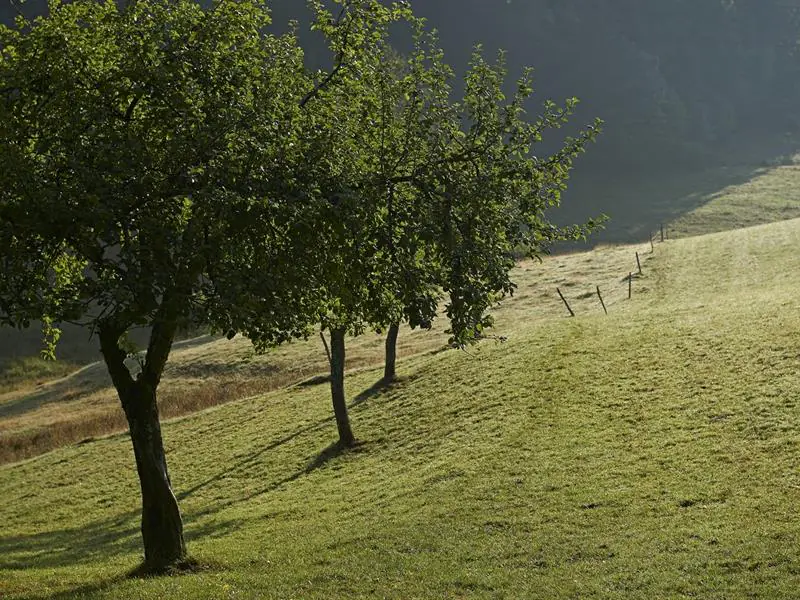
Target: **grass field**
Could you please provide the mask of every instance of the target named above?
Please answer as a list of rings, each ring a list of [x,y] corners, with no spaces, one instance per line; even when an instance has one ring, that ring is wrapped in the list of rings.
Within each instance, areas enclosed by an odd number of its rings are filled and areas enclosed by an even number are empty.
[[[518,293],[499,310],[496,334],[508,337],[507,343],[486,342],[468,352],[445,351],[442,332],[405,334],[397,385],[375,392],[382,340],[368,335],[354,343],[348,385],[354,431],[363,444],[342,455],[332,445],[336,436],[326,385],[283,385],[310,379],[326,361],[318,340],[290,345],[264,357],[253,357],[244,342],[190,342],[177,349],[164,392],[180,395],[239,379],[244,398],[171,421],[163,427],[172,479],[184,513],[189,550],[207,568],[192,575],[142,580],[125,577],[140,561],[138,488],[129,441],[123,433],[72,444],[34,458],[0,467],[0,598],[796,598],[799,584],[800,423],[796,420],[800,385],[800,219],[659,243],[651,255],[648,246],[607,247],[520,266]],[[77,416],[92,402],[109,410],[112,400],[96,366],[82,372],[91,390],[64,403],[65,380],[0,398],[0,425],[19,431],[74,408]],[[633,281],[634,298],[628,302],[626,275],[635,268],[634,251],[642,252],[644,273]],[[569,320],[553,288],[564,290],[578,316]],[[606,318],[592,291],[600,285],[610,311]],[[251,378],[269,389],[266,394],[246,386]]]
[[[311,379],[325,373],[327,360],[321,341],[317,338],[285,345],[262,355],[255,355],[249,341],[239,338],[232,341],[202,337],[176,344],[159,390],[162,414],[166,417],[179,416],[228,401],[247,397]],[[94,362],[65,377],[44,383],[39,375],[27,380],[17,377],[14,384],[0,388],[0,416],[0,464],[27,458],[51,449],[113,432],[126,430],[126,423],[104,365]],[[500,322],[538,321],[567,313],[555,291],[559,286],[578,312],[597,312],[602,308],[594,292],[596,285],[601,285],[611,305],[627,295],[627,288],[619,274],[635,268],[634,250],[628,247],[606,247],[590,255],[577,254],[554,257],[543,264],[525,262],[517,269],[516,278],[521,287],[519,293],[499,307],[496,313]],[[403,330],[398,343],[399,359],[438,351],[447,347],[446,321],[439,321],[431,332]],[[381,364],[383,357],[383,337],[370,333],[348,343],[347,365],[349,369],[371,368]],[[25,365],[59,367],[60,363],[44,363],[34,360],[19,363]]]
[[[722,190],[706,195],[699,206],[678,218],[669,227],[675,235],[682,237],[729,230],[796,218],[800,218],[800,156],[796,156],[792,159],[785,159],[783,164],[757,171],[753,177],[745,182],[726,186]]]

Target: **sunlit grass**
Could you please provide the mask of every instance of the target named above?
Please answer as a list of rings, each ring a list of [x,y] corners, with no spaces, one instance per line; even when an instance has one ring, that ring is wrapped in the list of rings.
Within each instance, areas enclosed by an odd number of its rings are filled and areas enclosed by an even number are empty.
[[[515,275],[520,289],[498,309],[495,333],[507,342],[489,340],[466,352],[447,350],[443,323],[432,332],[402,332],[398,384],[383,390],[372,387],[381,375],[382,337],[371,334],[350,341],[347,386],[354,429],[362,444],[348,453],[337,453],[327,386],[312,379],[326,370],[326,358],[319,339],[294,343],[257,357],[244,340],[195,339],[177,346],[161,391],[167,417],[230,401],[164,424],[172,482],[184,512],[189,550],[206,568],[193,575],[143,580],[126,577],[141,559],[138,484],[127,435],[101,436],[125,426],[102,365],[93,365],[55,383],[5,392],[0,399],[0,447],[14,437],[54,430],[65,435],[48,446],[34,441],[33,452],[64,447],[21,463],[0,467],[0,597],[29,598],[794,598],[800,581],[796,508],[800,495],[800,424],[796,419],[800,384],[800,219],[710,235],[685,236],[791,217],[800,199],[792,190],[799,167],[782,166],[723,193],[673,225],[682,238],[662,244],[610,247],[521,264]],[[555,289],[560,287],[578,317],[569,319]],[[599,285],[610,313],[604,317],[595,288]],[[632,300],[627,300],[629,271],[634,273]],[[640,253],[644,273],[638,276],[634,252]]]
[[[628,302],[626,276],[632,259],[630,247],[555,259],[539,267],[549,283],[539,288],[533,277],[519,289],[519,305],[498,323],[497,334],[509,337],[507,343],[487,342],[468,353],[455,351],[407,358],[400,363],[400,382],[388,390],[366,394],[381,372],[363,369],[347,379],[354,430],[364,444],[345,455],[330,451],[336,436],[325,385],[298,386],[231,403],[171,422],[164,427],[173,482],[185,514],[190,552],[210,568],[196,575],[133,581],[123,577],[139,561],[138,492],[129,441],[120,435],[58,450],[24,463],[1,467],[0,595],[12,597],[184,598],[794,598],[800,579],[800,525],[795,517],[800,484],[800,424],[796,420],[800,345],[800,221],[658,244]],[[595,298],[577,299],[595,284],[608,288],[610,315],[605,318]],[[567,319],[551,284],[560,285],[575,302],[578,318]],[[578,267],[595,261],[607,265],[568,286]]]
[[[226,402],[274,390],[325,374],[328,366],[321,340],[317,337],[284,345],[258,356],[248,341],[239,337],[231,341],[205,336],[177,343],[172,353],[159,392],[162,415],[167,418],[183,415]],[[80,369],[68,377],[45,385],[34,385],[35,380],[0,394],[0,464],[27,458],[58,447],[126,429],[126,422],[103,363],[94,363]],[[534,261],[522,262],[513,275],[520,289],[495,311],[500,327],[505,323],[531,323],[567,314],[555,290],[560,287],[577,314],[592,314],[602,310],[595,291],[600,285],[608,307],[612,310],[627,297],[627,285],[620,275],[636,269],[635,250],[641,251],[643,260],[648,260],[649,247],[603,247],[593,253],[556,256],[539,263]],[[403,328],[398,344],[398,361],[447,348],[446,320],[436,320],[432,332]],[[351,370],[378,367],[383,360],[384,340],[381,335],[369,333],[347,342],[347,368]],[[62,363],[46,363],[58,367]]]

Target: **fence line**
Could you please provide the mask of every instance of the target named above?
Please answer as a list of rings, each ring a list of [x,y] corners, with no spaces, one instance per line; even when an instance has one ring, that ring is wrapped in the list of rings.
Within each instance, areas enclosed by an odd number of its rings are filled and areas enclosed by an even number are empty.
[[[571,318],[577,315],[558,286],[556,289],[558,295],[570,314]],[[627,277],[623,277],[623,281],[627,281],[628,285],[628,300],[632,300],[634,272],[630,271]],[[599,285],[596,286],[596,294],[606,315],[609,315],[608,306],[604,299]],[[656,232],[660,233],[660,240],[663,242],[668,239],[669,231],[662,222]],[[639,277],[643,277],[643,268],[639,251],[635,251],[635,259]],[[649,239],[651,250],[651,254],[655,254],[655,234],[651,231],[649,235]],[[584,296],[580,296],[580,298],[585,298],[589,296],[589,292]]]

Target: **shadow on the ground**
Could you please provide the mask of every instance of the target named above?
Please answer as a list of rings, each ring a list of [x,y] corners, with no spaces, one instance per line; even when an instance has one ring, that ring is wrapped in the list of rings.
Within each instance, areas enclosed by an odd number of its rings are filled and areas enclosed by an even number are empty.
[[[269,482],[264,486],[239,497],[233,498],[193,513],[195,517],[206,516],[278,489],[297,480],[301,477],[312,473],[332,460],[350,452],[362,452],[369,444],[360,440],[350,447],[342,446],[338,441],[331,444],[310,460],[305,467],[277,480]],[[179,501],[183,501],[201,490],[214,485],[231,474],[246,468],[256,462],[265,454],[304,435],[316,433],[328,428],[334,433],[332,425],[335,421],[334,415],[312,424],[295,430],[288,434],[269,443],[260,449],[213,476],[177,494]],[[404,384],[407,379],[399,379],[387,385],[382,379],[357,395],[349,405],[349,409],[357,409],[365,404],[367,400],[374,398],[390,389]]]
[[[140,513],[138,509],[118,513],[101,520],[79,526],[30,534],[0,536],[0,571],[22,570],[35,566],[39,568],[58,568],[95,562],[115,557],[141,554],[141,537],[139,525]],[[242,520],[204,519],[210,515],[215,515],[225,509],[278,489],[311,474],[343,456],[366,451],[376,441],[368,442],[360,441],[352,446],[345,446],[337,442],[331,443],[308,460],[305,465],[284,476],[272,478],[261,487],[223,502],[217,502],[206,508],[184,513],[186,542],[201,538],[224,536],[242,527]],[[257,461],[264,454],[303,435],[315,433],[329,427],[334,436],[334,417],[330,416],[308,426],[300,428],[266,445],[237,463],[226,467],[223,471],[188,489],[176,494],[180,502],[204,488],[212,485],[231,472]],[[65,599],[101,591],[121,581],[125,574],[47,596],[56,599]],[[367,409],[366,401],[397,385],[403,385],[404,380],[388,385],[380,380],[356,396],[349,406],[358,412]],[[42,597],[40,593],[29,597]]]
[[[24,569],[33,566],[47,568],[53,568],[90,562],[99,558],[105,558],[135,551],[139,535],[139,529],[135,521],[139,511],[130,511],[114,515],[108,518],[77,527],[31,534],[0,536],[0,570]]]

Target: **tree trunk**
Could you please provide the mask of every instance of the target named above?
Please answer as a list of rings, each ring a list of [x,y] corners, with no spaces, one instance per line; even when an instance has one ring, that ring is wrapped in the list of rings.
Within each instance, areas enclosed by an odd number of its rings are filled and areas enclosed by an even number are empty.
[[[155,391],[151,389],[142,381],[137,381],[122,401],[129,426],[141,488],[143,509],[141,528],[144,545],[146,570],[161,571],[186,559],[186,548],[183,536],[183,524],[177,501],[171,488],[164,451]]]
[[[395,380],[396,374],[396,359],[397,353],[396,349],[399,330],[399,323],[392,323],[389,328],[385,344],[385,366],[383,382],[387,384]]]
[[[331,330],[331,387],[333,407],[341,445],[348,447],[353,445],[355,441],[351,428],[348,414],[344,388],[345,346],[345,330],[341,329]]]
[[[122,404],[128,422],[142,494],[142,531],[145,558],[143,571],[152,573],[161,572],[182,562],[187,556],[181,516],[176,499],[172,491],[165,458],[156,397],[156,389],[174,337],[174,328],[170,322],[161,322],[153,327],[145,365],[141,374],[134,381],[124,363],[127,354],[119,347],[119,329],[100,330],[101,351]]]

